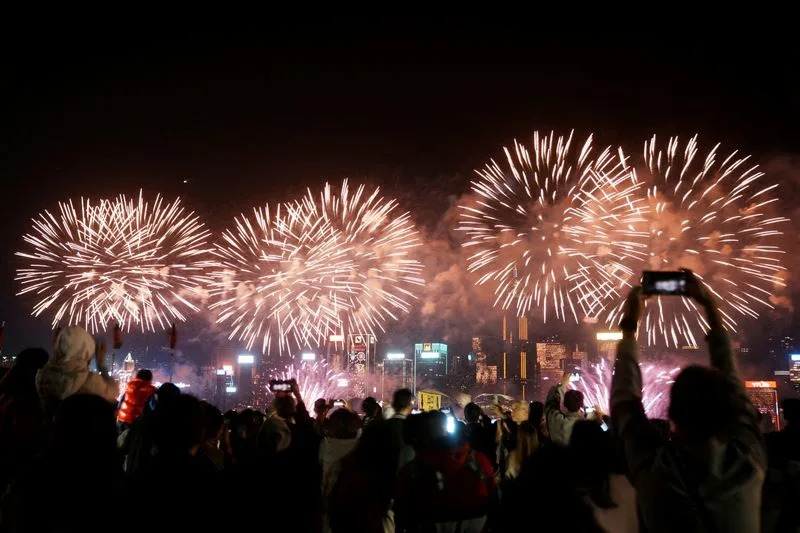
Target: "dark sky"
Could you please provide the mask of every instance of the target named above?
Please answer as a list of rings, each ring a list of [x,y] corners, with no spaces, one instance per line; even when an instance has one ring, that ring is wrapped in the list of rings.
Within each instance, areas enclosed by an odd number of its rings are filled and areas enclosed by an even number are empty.
[[[441,199],[467,191],[470,172],[514,138],[527,140],[534,129],[594,131],[604,143],[638,141],[653,133],[686,135],[700,132],[709,141],[722,139],[762,158],[797,153],[800,94],[797,77],[798,50],[780,30],[758,37],[735,28],[721,34],[717,26],[631,28],[625,24],[562,28],[510,12],[499,16],[388,17],[373,19],[339,16],[291,19],[261,16],[247,24],[132,21],[101,24],[7,19],[2,34],[0,169],[3,181],[0,239],[0,320],[7,320],[6,349],[13,352],[45,334],[47,322],[26,317],[29,302],[15,297],[13,255],[32,216],[66,198],[146,191],[180,195],[218,231],[233,215],[255,204],[282,200],[307,187],[346,177],[382,184],[412,203],[423,225],[435,225],[428,181]]]

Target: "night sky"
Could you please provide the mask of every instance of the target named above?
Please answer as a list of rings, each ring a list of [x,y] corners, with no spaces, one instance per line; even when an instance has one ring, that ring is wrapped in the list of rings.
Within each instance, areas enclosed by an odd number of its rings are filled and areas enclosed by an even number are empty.
[[[528,141],[533,130],[595,132],[602,144],[639,142],[652,134],[686,136],[698,132],[707,144],[723,139],[727,147],[740,147],[764,164],[779,164],[790,202],[794,196],[800,98],[797,76],[798,50],[780,30],[758,38],[735,29],[723,34],[699,24],[682,30],[600,25],[590,30],[553,28],[510,12],[500,16],[431,16],[427,22],[408,16],[374,19],[339,16],[295,19],[260,17],[250,24],[164,23],[81,25],[39,21],[6,20],[2,38],[0,172],[3,177],[0,280],[0,320],[7,320],[5,353],[49,341],[49,320],[28,317],[30,302],[15,296],[14,269],[20,265],[13,256],[32,216],[66,198],[144,192],[179,195],[218,232],[236,215],[254,205],[285,200],[305,189],[346,177],[380,185],[403,202],[426,232],[435,233],[445,211],[468,189],[471,172],[513,139]],[[795,326],[794,314],[775,319],[783,332]],[[150,334],[138,341],[161,344],[161,334]],[[206,358],[215,348],[197,346],[198,358]]]

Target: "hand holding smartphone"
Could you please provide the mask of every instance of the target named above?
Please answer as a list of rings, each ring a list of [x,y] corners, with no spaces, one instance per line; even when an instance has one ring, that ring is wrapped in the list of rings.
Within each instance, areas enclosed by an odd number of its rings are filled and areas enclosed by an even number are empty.
[[[689,277],[691,274],[685,271],[644,271],[642,279],[642,293],[647,296],[653,295],[678,296],[689,296],[689,291],[690,281]]]

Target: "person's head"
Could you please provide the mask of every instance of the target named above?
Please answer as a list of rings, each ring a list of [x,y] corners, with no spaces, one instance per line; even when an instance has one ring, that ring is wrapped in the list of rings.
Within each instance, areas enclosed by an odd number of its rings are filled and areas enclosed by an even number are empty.
[[[523,421],[518,427],[516,449],[523,460],[533,454],[539,448],[538,433],[538,428],[532,423],[528,421]]]
[[[112,468],[116,464],[116,444],[117,432],[114,413],[114,406],[100,396],[85,394],[76,394],[70,396],[61,402],[55,416],[53,442],[53,452],[58,455],[62,455],[79,464],[84,462],[91,467]],[[94,461],[104,463],[95,465]]]
[[[584,403],[584,396],[582,392],[577,390],[572,389],[567,391],[564,395],[564,406],[567,411],[573,413],[577,412],[583,407]]]
[[[79,326],[70,326],[62,329],[58,332],[55,338],[53,350],[53,356],[50,361],[51,365],[62,368],[69,371],[88,371],[88,366],[95,352],[95,342],[91,335],[83,328]]]
[[[154,441],[160,454],[173,455],[193,454],[201,443],[203,438],[203,430],[204,416],[203,409],[198,399],[191,395],[181,394],[166,406],[157,410],[154,427]]]
[[[529,412],[528,403],[521,401],[514,401],[512,404],[511,413],[511,417],[513,421],[519,424],[528,420]]]
[[[797,426],[800,426],[800,398],[787,398],[782,401],[783,416],[787,427],[793,427],[797,430]]]
[[[328,410],[328,401],[323,398],[318,398],[314,403],[313,411],[318,418],[325,415]]]
[[[413,405],[413,393],[407,388],[396,390],[393,395],[392,406],[396,413],[399,414],[407,415],[411,412]]]
[[[464,408],[464,418],[468,424],[473,424],[478,422],[480,417],[481,409],[476,403],[470,401]]]
[[[43,367],[48,360],[49,355],[46,351],[40,348],[28,348],[19,353],[14,361],[14,365],[7,375],[2,377],[0,381],[0,394],[20,395],[20,394],[36,396],[35,377],[38,370]]]
[[[224,424],[224,419],[222,413],[213,405],[205,401],[201,401],[201,405],[203,412],[203,432],[202,441],[207,442],[220,439],[221,437]]]
[[[361,424],[358,415],[345,408],[340,408],[333,411],[329,418],[329,423],[328,432],[330,437],[338,439],[353,439],[357,437]]]
[[[136,378],[146,382],[152,382],[153,377],[152,372],[148,369],[141,369],[136,373]]]
[[[365,415],[370,418],[374,418],[379,415],[381,410],[380,406],[374,397],[366,397],[362,403],[362,409]]]
[[[529,409],[529,415],[528,420],[532,423],[538,428],[542,422],[544,417],[544,404],[539,401],[530,402]]]
[[[180,389],[173,383],[168,382],[163,384],[157,389],[156,393],[157,405],[160,406],[168,404],[180,396]]]
[[[277,395],[275,398],[273,403],[278,417],[285,419],[289,419],[295,416],[296,410],[296,403],[295,398],[291,395]]]
[[[677,435],[686,441],[701,441],[716,437],[725,439],[728,429],[736,422],[732,418],[731,400],[736,394],[734,386],[719,370],[693,365],[683,369],[676,378],[671,390],[668,413],[670,420],[674,423]]]

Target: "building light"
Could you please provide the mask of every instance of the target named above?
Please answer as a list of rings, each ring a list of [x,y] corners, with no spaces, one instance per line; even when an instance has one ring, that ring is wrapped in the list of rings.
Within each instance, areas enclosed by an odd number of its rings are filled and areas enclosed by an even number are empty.
[[[777,381],[745,381],[745,388],[777,388]]]
[[[386,359],[389,360],[401,360],[405,358],[405,354],[403,353],[395,352],[391,352],[386,354]]]
[[[332,342],[343,342],[344,340],[344,335],[339,335],[341,334],[337,335],[330,335],[329,337],[329,341]]]
[[[427,351],[423,351],[420,355],[420,358],[425,359],[439,359],[440,357],[440,352]]]
[[[247,364],[253,364],[255,360],[255,359],[254,355],[244,354],[238,356],[238,362],[240,365]]]
[[[226,375],[233,375],[233,366],[231,365],[223,365],[223,369]]]
[[[605,332],[597,332],[596,336],[596,340],[601,341],[615,341],[622,340],[624,334],[620,331],[607,331]]]
[[[237,391],[237,387],[235,386],[227,386],[225,390],[226,393],[236,393]]]
[[[793,362],[799,362],[800,360],[800,354],[792,354],[790,355],[792,363]]]
[[[344,378],[338,378],[336,384],[337,382],[337,387],[346,387],[350,384],[349,383],[348,379]]]
[[[303,361],[314,361],[316,360],[316,356],[314,353],[310,352],[304,352],[306,353],[302,353],[301,357]]]
[[[226,372],[224,368],[218,368],[220,369],[216,369],[216,375],[219,376],[223,376],[227,373]]]

